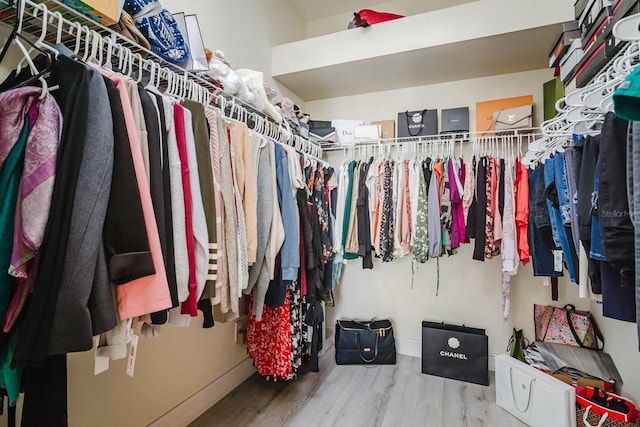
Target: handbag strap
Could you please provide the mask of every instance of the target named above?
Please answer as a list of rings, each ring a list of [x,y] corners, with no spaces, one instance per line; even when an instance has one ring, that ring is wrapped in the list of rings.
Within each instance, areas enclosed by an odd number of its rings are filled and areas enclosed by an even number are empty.
[[[590,347],[586,347],[580,338],[575,330],[571,317],[571,313],[575,312],[576,310],[575,306],[571,304],[564,305],[566,312],[567,322],[570,330],[574,338],[578,344],[582,348],[592,348]],[[592,325],[596,339],[596,350],[601,351],[604,347],[604,338],[595,321],[589,313],[588,317],[591,325]],[[599,345],[598,340],[603,343],[601,347]]]
[[[409,118],[414,115],[409,114],[408,109],[405,113],[407,122],[407,130],[410,136],[414,137],[419,135],[422,129],[422,126],[424,123],[424,116],[427,110],[425,108],[421,113],[421,118],[420,125],[421,125],[418,129],[418,131],[415,135],[411,132],[411,128],[409,126],[409,122],[410,124]]]
[[[366,363],[370,363],[374,361],[376,358],[378,354],[378,346],[379,334],[376,333],[376,341],[374,349],[374,356],[370,359],[365,358],[363,354],[362,353],[362,348],[360,342],[360,337],[359,332],[356,332],[356,336],[357,344],[358,346],[361,359]]]

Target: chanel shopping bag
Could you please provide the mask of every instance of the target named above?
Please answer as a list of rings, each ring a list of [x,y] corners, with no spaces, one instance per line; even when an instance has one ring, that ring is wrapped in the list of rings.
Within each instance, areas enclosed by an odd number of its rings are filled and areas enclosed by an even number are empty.
[[[364,364],[396,364],[396,353],[395,342],[391,320],[385,319],[383,320],[362,321],[354,320],[340,320],[336,321],[335,337],[335,357],[337,365]]]
[[[496,404],[529,426],[534,427],[571,427],[576,426],[576,396],[575,389],[571,386],[518,360],[507,355],[496,355],[495,360],[495,372]]]
[[[489,385],[488,368],[488,339],[484,329],[480,329],[432,322],[422,321],[422,373],[484,385]]]
[[[407,111],[398,113],[398,137],[415,137],[436,135],[438,132],[438,126],[437,109],[430,110],[424,109],[426,110],[412,111]]]

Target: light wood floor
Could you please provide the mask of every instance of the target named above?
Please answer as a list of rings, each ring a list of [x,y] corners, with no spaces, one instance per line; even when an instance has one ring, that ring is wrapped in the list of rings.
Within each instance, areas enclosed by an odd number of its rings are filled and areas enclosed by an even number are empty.
[[[321,358],[320,373],[305,373],[296,381],[288,383],[269,383],[256,374],[247,380],[191,424],[191,427],[230,426],[280,427],[343,426],[355,427],[366,426],[426,426],[430,427],[489,426],[493,427],[524,426],[519,421],[495,405],[495,389],[493,383],[487,387],[421,374],[421,362],[419,358],[398,355],[397,366],[336,366],[332,349]]]

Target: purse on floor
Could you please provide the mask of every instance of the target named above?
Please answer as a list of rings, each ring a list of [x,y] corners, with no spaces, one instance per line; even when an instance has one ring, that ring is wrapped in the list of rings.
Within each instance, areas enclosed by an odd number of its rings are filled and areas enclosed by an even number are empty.
[[[591,314],[587,311],[576,310],[575,306],[568,304],[563,307],[557,307],[534,304],[534,320],[536,341],[540,341],[600,350],[604,349],[604,339]]]
[[[636,424],[638,414],[634,403],[629,400],[615,394],[606,392],[597,388],[591,387],[585,387],[577,391],[576,397],[577,409],[584,409],[582,414],[578,413],[578,422],[588,420],[588,424],[594,426],[632,426]],[[608,419],[609,423],[605,423]]]
[[[396,349],[392,325],[390,319],[363,321],[355,320],[336,320],[335,339],[335,357],[337,365],[386,364],[396,364]]]

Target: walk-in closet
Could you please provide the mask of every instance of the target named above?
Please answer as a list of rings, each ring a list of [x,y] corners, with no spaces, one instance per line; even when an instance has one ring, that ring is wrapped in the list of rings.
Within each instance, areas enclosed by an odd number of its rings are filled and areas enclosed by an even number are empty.
[[[404,0],[384,1],[242,0],[0,0],[0,425],[29,427],[254,426],[635,426],[640,417],[640,155],[640,0]]]

